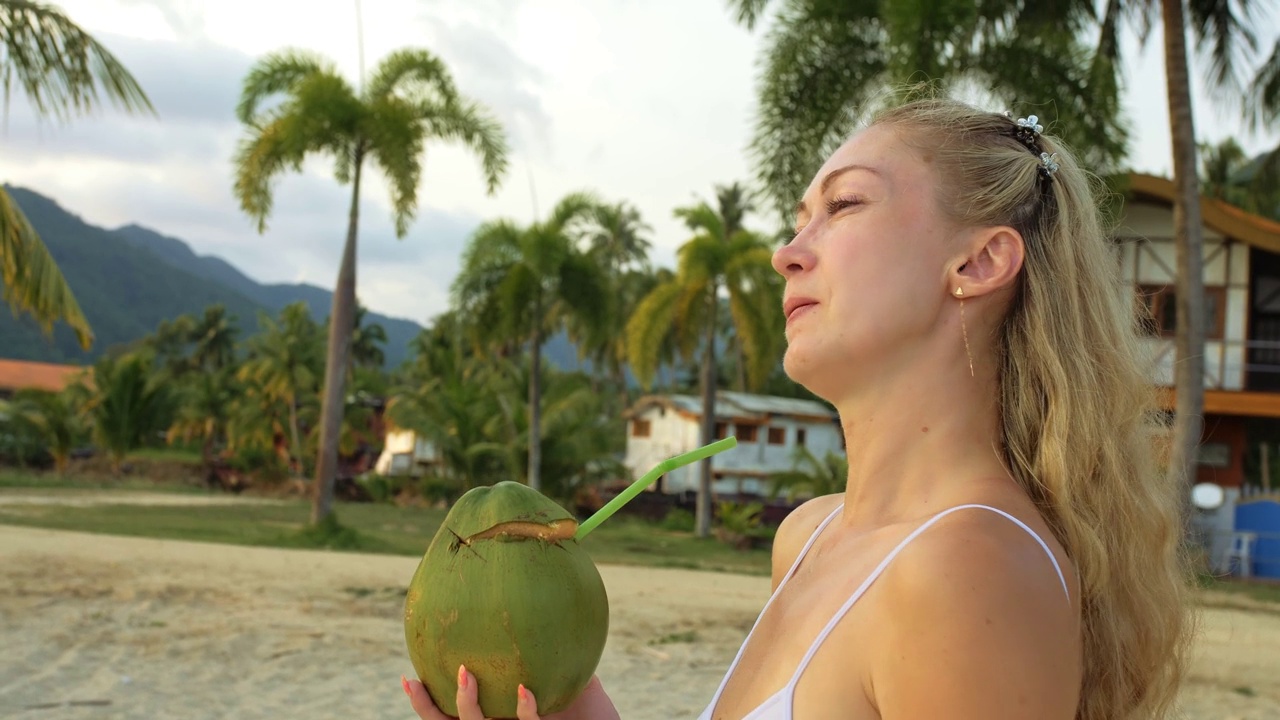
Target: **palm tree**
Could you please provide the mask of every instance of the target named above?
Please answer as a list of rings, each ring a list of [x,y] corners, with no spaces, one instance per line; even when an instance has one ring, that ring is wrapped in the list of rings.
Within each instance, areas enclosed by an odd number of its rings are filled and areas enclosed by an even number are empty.
[[[217,304],[206,308],[202,317],[196,321],[191,331],[191,340],[194,344],[191,360],[195,367],[207,372],[216,372],[230,367],[236,362],[236,345],[239,332],[235,317],[228,315],[224,306]]]
[[[329,61],[308,52],[289,50],[271,54],[256,63],[245,80],[236,115],[247,129],[237,154],[235,193],[244,211],[257,221],[261,233],[272,207],[272,182],[287,170],[299,171],[305,158],[316,153],[334,158],[336,180],[353,186],[348,225],[332,306],[322,405],[321,434],[315,475],[312,523],[318,523],[331,513],[348,364],[356,303],[356,249],[361,178],[367,160],[377,165],[389,180],[396,235],[403,238],[417,206],[424,144],[437,140],[459,141],[479,154],[490,194],[495,190],[507,166],[507,146],[500,127],[479,105],[460,96],[444,63],[424,49],[395,51],[381,62],[360,90],[354,89]]]
[[[776,327],[781,305],[780,277],[771,266],[771,251],[764,237],[739,227],[729,236],[725,209],[718,211],[705,203],[675,211],[696,235],[679,249],[679,261],[676,276],[653,289],[641,302],[626,326],[627,354],[639,382],[646,388],[651,385],[658,361],[658,353],[664,339],[673,333],[682,355],[690,359],[701,347],[702,445],[715,441],[716,341],[719,328],[719,298],[721,289],[727,292],[732,323],[743,341],[749,386],[761,386],[775,363],[782,334]],[[702,461],[697,502],[697,535],[707,537],[711,524],[711,458]]]
[[[1127,131],[1118,121],[1119,101],[1115,86],[1091,81],[1088,53],[1075,38],[1090,20],[1085,12],[1093,3],[990,2],[980,3],[933,0],[883,0],[862,3],[843,0],[789,0],[781,3],[766,39],[758,88],[756,132],[751,142],[761,184],[778,213],[789,222],[794,206],[823,160],[883,98],[881,88],[924,80],[951,88],[991,95],[994,102],[1032,109],[1083,154],[1089,165],[1102,170],[1121,160]],[[738,22],[751,30],[762,16],[769,0],[725,0]]]
[[[577,193],[565,197],[556,206],[547,220],[522,228],[507,219],[486,223],[476,231],[463,255],[461,270],[454,283],[455,304],[461,314],[472,319],[474,332],[489,346],[508,346],[514,337],[528,342],[531,368],[528,385],[528,485],[535,489],[541,489],[541,351],[543,343],[571,317],[592,328],[608,319],[609,298],[606,281],[598,266],[575,245],[576,231],[590,221],[599,202],[589,194]]]
[[[164,376],[153,372],[154,361],[145,351],[116,357],[104,356],[95,363],[92,374],[92,384],[86,410],[91,421],[95,442],[107,451],[111,459],[113,471],[119,474],[122,462],[127,453],[145,445],[168,427],[173,407],[172,397]]]
[[[59,473],[65,472],[72,451],[81,440],[84,429],[83,419],[72,393],[63,392],[59,393],[37,389],[26,389],[16,392],[8,410],[15,418],[29,426],[43,441],[54,462],[55,471]]]
[[[219,443],[225,442],[231,421],[235,399],[239,391],[233,373],[229,367],[189,374],[177,389],[179,406],[174,420],[167,432],[167,439],[171,444],[178,441],[187,442],[198,438],[201,442],[201,455],[208,485],[214,485],[218,483],[216,449]]]
[[[1280,147],[1251,158],[1234,138],[1228,138],[1216,144],[1203,143],[1199,145],[1201,194],[1230,203],[1249,212],[1280,220]]]
[[[414,386],[406,388],[391,402],[387,410],[387,418],[398,427],[409,429],[432,443],[440,463],[439,475],[450,482],[459,493],[480,485],[498,481],[510,466],[504,457],[511,449],[499,439],[496,422],[502,414],[502,403],[498,396],[509,383],[502,383],[492,360],[478,358],[465,358],[459,353],[437,348],[432,359],[426,361],[438,370]],[[516,390],[513,404],[519,404],[520,392]]]
[[[385,364],[385,354],[381,346],[386,344],[388,340],[385,328],[381,324],[375,323],[366,324],[365,320],[368,310],[364,307],[358,305],[354,317],[354,327],[352,335],[349,368],[352,374],[357,367],[380,368]]]
[[[37,115],[64,121],[74,114],[91,112],[101,101],[100,94],[127,112],[155,112],[143,90],[121,63],[102,45],[53,5],[25,0],[0,0],[0,81],[4,86],[5,116],[8,112],[9,90],[15,85],[22,90]],[[83,349],[88,349],[94,340],[90,326],[52,256],[11,196],[0,187],[0,283],[4,285],[3,298],[15,312],[29,312],[48,334],[56,320],[63,320],[74,331]]]
[[[610,377],[624,404],[627,396],[625,372],[625,342],[615,330],[625,324],[639,299],[651,288],[654,275],[649,265],[648,254],[651,244],[648,237],[653,228],[645,222],[637,209],[624,201],[614,204],[603,204],[595,208],[592,222],[581,239],[585,245],[587,254],[604,275],[608,286],[608,296],[614,300],[607,307],[610,316],[607,321],[588,326],[572,316],[566,320],[568,337],[578,349],[579,359],[591,361],[594,380]]]
[[[1176,406],[1168,469],[1171,480],[1190,483],[1196,476],[1197,450],[1203,431],[1205,313],[1203,271],[1203,243],[1196,138],[1193,120],[1186,33],[1189,24],[1201,51],[1207,51],[1209,62],[1204,78],[1211,89],[1224,98],[1243,96],[1243,87],[1237,76],[1240,64],[1257,44],[1252,28],[1260,0],[1215,1],[1209,0],[1108,0],[1102,17],[1101,32],[1094,64],[1102,69],[1094,74],[1114,74],[1120,66],[1119,28],[1123,17],[1135,21],[1141,39],[1146,40],[1159,12],[1163,28],[1167,100],[1169,109],[1175,186],[1174,221],[1177,272],[1176,287]]]
[[[286,422],[291,452],[291,462],[301,467],[304,441],[301,429],[301,412],[307,398],[315,396],[322,367],[322,330],[312,319],[306,304],[297,301],[281,310],[279,322],[262,314],[259,322],[264,330],[250,341],[249,356],[237,372],[237,379],[249,387],[249,393],[258,395],[261,402],[246,408],[251,417],[269,417],[269,408],[261,405],[283,405],[287,416]]]

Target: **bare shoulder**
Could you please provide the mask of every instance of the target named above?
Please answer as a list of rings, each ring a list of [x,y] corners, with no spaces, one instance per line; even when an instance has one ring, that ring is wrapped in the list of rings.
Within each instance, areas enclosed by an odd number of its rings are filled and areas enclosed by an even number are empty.
[[[1031,534],[1007,518],[987,510],[965,509],[948,515],[924,531],[900,553],[877,583],[878,607],[883,609],[875,630],[872,688],[882,718],[940,717],[995,720],[1030,717],[1069,720],[1075,716],[1080,680],[1080,635],[1075,598],[1069,599],[1050,556]],[[1068,589],[1074,587],[1073,576],[1055,542],[1039,533],[1058,557]]]
[[[843,493],[815,497],[803,503],[784,518],[775,535],[772,545],[772,585],[775,590],[793,564],[801,549],[819,525],[843,500]]]

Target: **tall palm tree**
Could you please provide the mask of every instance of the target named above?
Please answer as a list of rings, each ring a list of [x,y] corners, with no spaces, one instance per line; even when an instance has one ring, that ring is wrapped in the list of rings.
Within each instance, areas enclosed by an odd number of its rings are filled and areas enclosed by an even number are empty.
[[[530,356],[528,391],[529,438],[527,480],[531,488],[541,489],[541,351],[543,343],[572,316],[591,328],[607,320],[610,300],[604,275],[598,266],[577,247],[576,236],[591,219],[600,202],[588,193],[573,193],[560,200],[547,219],[522,228],[507,220],[492,221],[478,228],[464,252],[461,271],[453,283],[455,305],[463,315],[473,319],[473,330],[486,344],[497,346],[509,345],[513,339],[528,343]]]
[[[356,249],[361,178],[366,162],[377,164],[389,181],[396,235],[403,238],[417,206],[424,145],[433,140],[459,141],[479,154],[490,194],[495,190],[507,166],[507,146],[501,128],[479,105],[460,96],[444,63],[424,49],[399,50],[385,58],[358,91],[326,59],[304,51],[288,50],[270,54],[254,65],[245,80],[236,115],[247,128],[235,159],[236,173],[235,193],[244,211],[256,220],[261,233],[272,207],[272,182],[288,170],[299,171],[305,158],[314,154],[333,157],[337,181],[353,186],[348,225],[332,306],[322,405],[321,432],[313,491],[312,523],[318,523],[331,513],[348,364],[356,303]]]
[[[88,113],[98,106],[103,97],[127,112],[156,113],[145,93],[124,66],[100,43],[52,5],[28,0],[0,0],[0,81],[4,88],[5,116],[8,112],[11,86],[21,88],[37,115],[65,121],[75,114]],[[14,311],[30,313],[48,334],[54,322],[61,320],[68,324],[85,350],[92,344],[93,333],[62,273],[34,229],[8,193],[0,187],[0,281],[4,285],[3,299]]]
[[[624,324],[641,296],[649,290],[647,281],[653,277],[648,256],[651,243],[648,237],[652,230],[635,207],[625,202],[614,204],[602,204],[594,209],[592,221],[581,238],[588,256],[603,273],[612,302],[607,306],[610,317],[607,321],[588,325],[573,317],[567,319],[568,337],[578,349],[579,358],[591,361],[594,381],[610,377],[624,402],[626,397],[625,366],[625,344],[615,330]]]
[[[992,96],[991,101],[1033,110],[1084,155],[1090,166],[1105,170],[1122,158],[1127,130],[1117,120],[1120,102],[1115,87],[1091,81],[1089,55],[1076,37],[1090,20],[1088,0],[1045,3],[1008,0],[978,3],[947,0],[788,0],[780,3],[764,45],[758,91],[756,131],[751,143],[759,180],[777,212],[789,222],[793,207],[826,155],[841,143],[867,112],[889,97],[881,95],[883,87],[922,81]],[[770,0],[725,0],[736,21],[751,30],[762,17]]]
[[[680,248],[676,276],[653,289],[641,302],[626,326],[627,354],[639,382],[646,387],[652,384],[663,339],[673,334],[684,358],[691,358],[701,349],[702,444],[714,442],[716,379],[716,346],[721,289],[727,293],[731,320],[743,341],[749,386],[761,386],[775,362],[782,334],[776,326],[781,304],[780,276],[771,268],[771,249],[763,237],[740,227],[729,236],[725,214],[704,203],[674,211],[696,235]],[[696,511],[698,536],[709,536],[711,521],[711,458],[702,461]]]
[[[1189,78],[1190,72],[1186,38],[1188,26],[1194,34],[1199,50],[1209,58],[1204,78],[1210,89],[1223,98],[1242,97],[1244,88],[1237,73],[1257,43],[1252,29],[1257,11],[1264,5],[1274,8],[1275,3],[1264,0],[1159,0],[1107,0],[1094,64],[1106,74],[1115,73],[1121,65],[1118,36],[1122,20],[1132,20],[1144,42],[1156,22],[1157,12],[1163,29],[1167,100],[1169,112],[1175,187],[1174,222],[1177,273],[1175,293],[1176,303],[1175,422],[1168,463],[1169,478],[1182,482],[1195,481],[1198,448],[1203,432],[1205,314],[1203,270],[1203,245],[1197,151]]]

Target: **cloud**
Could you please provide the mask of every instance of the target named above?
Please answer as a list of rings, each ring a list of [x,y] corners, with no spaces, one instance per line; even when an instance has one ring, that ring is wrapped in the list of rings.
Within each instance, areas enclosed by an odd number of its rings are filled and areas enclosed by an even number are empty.
[[[424,14],[421,20],[432,37],[429,47],[445,61],[461,93],[485,104],[507,131],[512,151],[544,158],[551,156],[550,144],[552,119],[541,99],[548,81],[545,74],[516,55],[509,43],[489,28],[465,20],[453,21],[434,14]]]

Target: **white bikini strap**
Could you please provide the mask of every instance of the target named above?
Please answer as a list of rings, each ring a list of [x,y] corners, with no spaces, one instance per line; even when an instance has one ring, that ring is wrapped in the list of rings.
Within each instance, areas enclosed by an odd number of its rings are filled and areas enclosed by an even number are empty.
[[[841,502],[816,528],[809,539],[797,555],[791,566],[775,590],[770,596],[761,610],[736,655],[713,697],[709,707],[714,708],[720,696],[738,664],[756,628],[772,603],[796,570],[800,563],[823,530],[836,516],[843,507]]]
[[[950,513],[967,508],[981,508],[993,511],[1011,520],[1031,535],[1047,553],[1058,575],[1069,603],[1070,596],[1063,573],[1056,559],[1046,543],[1027,525],[1008,513],[986,505],[969,504],[953,507],[938,513],[909,534],[888,554],[842,606],[826,625],[812,644],[799,664],[789,683],[793,687],[823,642],[837,624],[871,585],[884,571],[901,550],[932,525]]]

